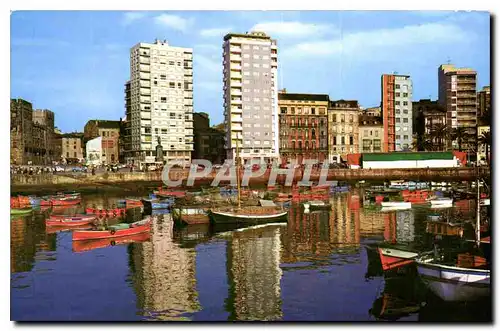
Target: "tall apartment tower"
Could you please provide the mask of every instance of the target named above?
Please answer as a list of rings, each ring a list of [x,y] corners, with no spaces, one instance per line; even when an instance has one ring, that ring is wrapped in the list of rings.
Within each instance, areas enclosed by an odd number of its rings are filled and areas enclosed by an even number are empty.
[[[224,86],[224,106],[227,158],[234,159],[237,145],[242,162],[247,163],[251,161],[270,162],[279,158],[278,110],[277,49],[276,41],[272,39],[263,32],[252,32],[244,34],[227,34],[224,38],[223,48]]]
[[[166,40],[157,40],[153,43],[139,43],[131,48],[130,55],[130,79],[125,86],[126,110],[126,124],[124,142],[125,161],[129,163],[142,164],[154,163],[159,138],[163,147],[164,161],[169,162],[177,161],[186,164],[190,163],[193,146],[193,83],[192,49],[170,46]]]
[[[438,72],[439,94],[438,102],[446,111],[446,120],[448,128],[452,129],[460,127],[466,127],[469,139],[461,145],[462,149],[467,150],[476,148],[475,143],[477,117],[477,105],[476,82],[477,72],[470,68],[457,68],[451,64],[446,64],[439,67]],[[452,148],[458,148],[458,143],[454,140]]]
[[[484,86],[482,90],[478,92],[477,93],[477,115],[478,119],[487,116],[488,113],[491,117],[491,114],[489,114],[491,107],[491,95],[490,86]]]
[[[382,98],[382,112],[384,132],[384,152],[402,151],[411,149],[412,141],[412,91],[413,89],[411,80],[409,75],[385,74],[381,76]]]

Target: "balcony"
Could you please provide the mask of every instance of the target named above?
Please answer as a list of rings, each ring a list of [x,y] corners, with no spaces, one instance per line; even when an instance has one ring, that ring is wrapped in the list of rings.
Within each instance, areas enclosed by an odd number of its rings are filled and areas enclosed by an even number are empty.
[[[233,116],[235,115],[231,116],[231,122],[237,122],[241,123],[242,121],[242,117],[240,116]]]
[[[240,96],[242,95],[242,93],[241,89],[231,89],[231,95]]]
[[[242,75],[241,72],[235,71],[231,71],[230,74],[230,78],[233,79],[242,79]]]
[[[240,108],[231,108],[231,113],[236,114],[242,114],[242,109]]]
[[[192,69],[188,69],[184,71],[184,76],[191,76],[193,75],[193,71]]]
[[[188,60],[192,60],[193,58],[193,57],[192,53],[184,53],[184,59]]]
[[[149,74],[150,70],[150,66],[149,65],[141,64],[139,66],[139,70],[142,72],[148,72]]]
[[[231,131],[242,131],[242,127],[241,125],[233,124],[231,126]]]
[[[233,53],[237,53],[241,54],[242,49],[240,48],[242,47],[234,46],[230,46],[230,52]]]
[[[145,64],[149,65],[150,63],[150,58],[146,56],[142,55],[140,57],[139,63],[141,64]]]
[[[141,71],[139,76],[141,80],[150,80],[151,76],[150,77],[150,73],[142,72]]]
[[[242,85],[241,81],[237,80],[231,80],[230,82],[230,86],[233,87],[242,87]]]
[[[240,55],[232,55],[230,59],[232,60],[230,61],[241,61],[242,59]]]
[[[145,95],[150,96],[151,94],[151,90],[148,88],[141,88],[140,91],[140,95]]]
[[[231,104],[236,104],[240,105],[242,104],[242,100],[240,99],[232,99],[231,102]]]
[[[231,63],[230,68],[232,70],[241,70],[242,68],[243,67],[239,64]]]

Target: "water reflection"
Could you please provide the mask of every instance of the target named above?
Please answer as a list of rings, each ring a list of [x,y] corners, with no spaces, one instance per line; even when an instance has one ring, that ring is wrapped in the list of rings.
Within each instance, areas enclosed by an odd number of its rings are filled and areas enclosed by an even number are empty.
[[[230,313],[229,320],[276,320],[282,318],[280,291],[280,283],[282,272],[280,267],[281,253],[281,226],[267,226],[258,228],[246,229],[242,231],[236,231],[229,237],[227,245],[227,270],[229,286],[229,293],[226,302],[226,308]]]
[[[195,271],[195,249],[184,249],[172,241],[173,235],[173,221],[170,214],[152,216],[154,220],[152,226],[150,242],[133,245],[130,252],[134,267],[132,278],[134,288],[137,295],[137,307],[145,317],[160,320],[182,320],[187,319],[185,315],[193,313],[200,309],[197,297]]]

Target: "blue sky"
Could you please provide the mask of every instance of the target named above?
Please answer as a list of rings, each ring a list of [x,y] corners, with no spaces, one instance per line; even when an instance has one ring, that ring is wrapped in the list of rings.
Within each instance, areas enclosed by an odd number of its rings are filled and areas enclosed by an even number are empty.
[[[380,101],[380,74],[396,72],[413,76],[414,100],[422,98],[437,98],[437,78],[438,66],[449,61],[457,66],[472,67],[478,71],[478,88],[490,84],[490,13],[483,12],[393,11],[279,11],[171,11],[167,12],[83,11],[16,11],[11,16],[11,98],[20,97],[32,102],[34,107],[52,109],[56,115],[56,125],[65,132],[77,130],[81,132],[88,119],[118,119],[124,115],[124,85],[129,76],[129,48],[139,42],[153,42],[155,38],[167,39],[171,45],[194,48],[194,111],[210,113],[211,124],[219,124],[223,119],[221,48],[223,35],[229,32],[244,32],[256,29],[267,33],[278,40],[279,86],[291,92],[310,93],[326,93],[335,99],[357,99],[363,107],[377,106]]]

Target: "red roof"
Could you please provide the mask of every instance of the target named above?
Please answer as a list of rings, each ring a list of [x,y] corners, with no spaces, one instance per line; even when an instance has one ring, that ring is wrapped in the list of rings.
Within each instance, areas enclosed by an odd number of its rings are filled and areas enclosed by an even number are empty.
[[[360,165],[360,162],[361,154],[359,153],[355,154],[348,154],[347,157],[347,164],[350,165]]]

